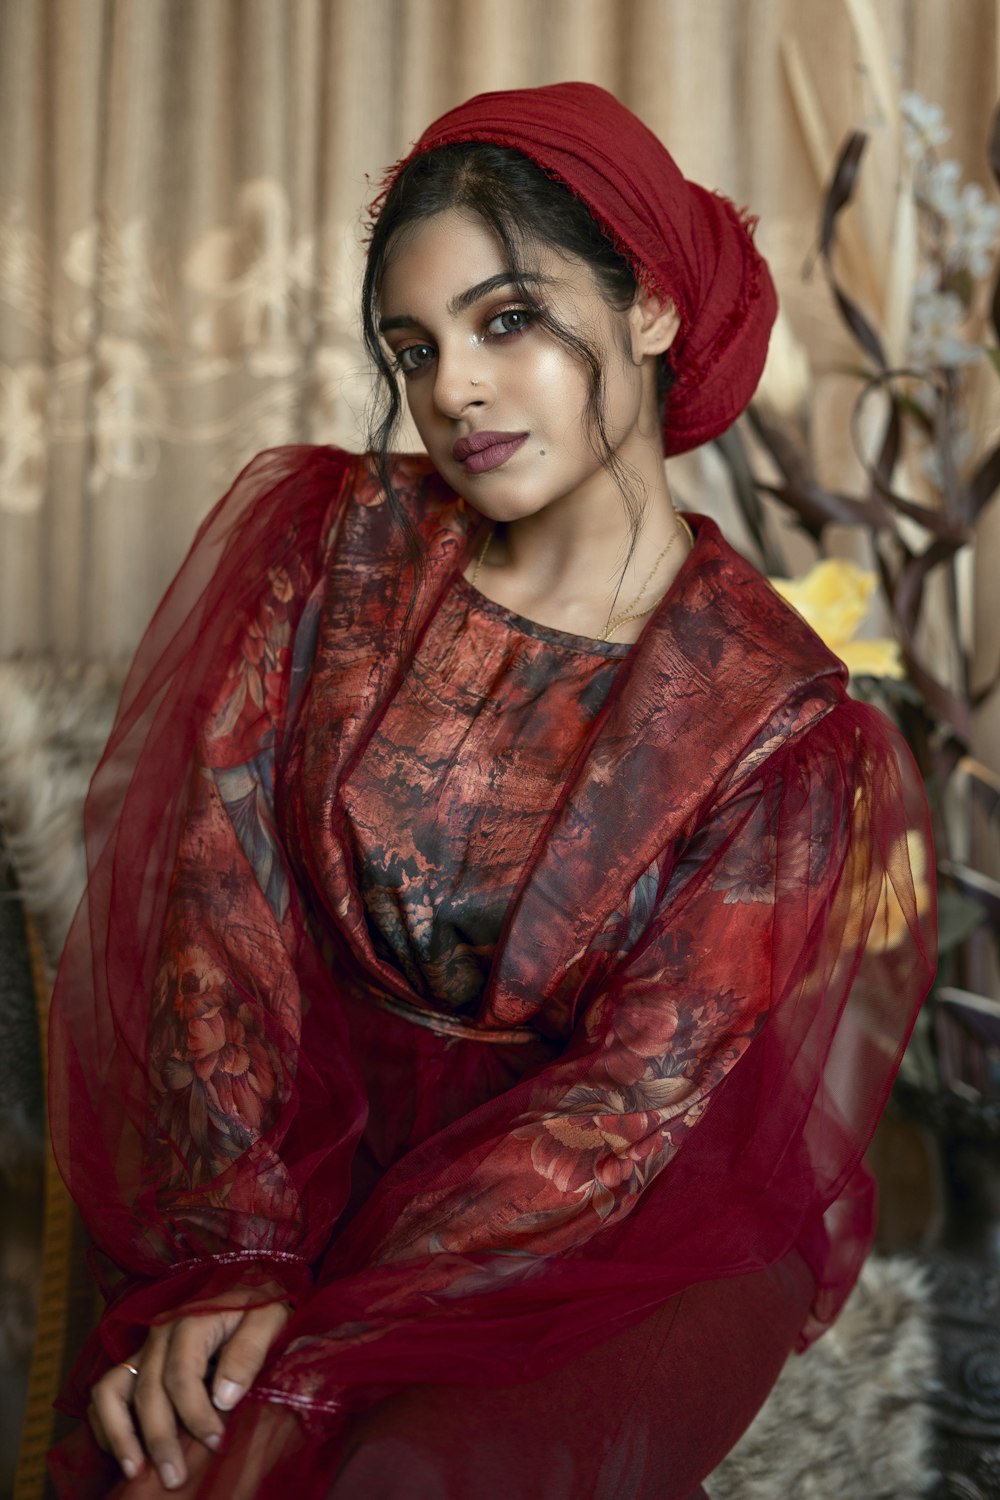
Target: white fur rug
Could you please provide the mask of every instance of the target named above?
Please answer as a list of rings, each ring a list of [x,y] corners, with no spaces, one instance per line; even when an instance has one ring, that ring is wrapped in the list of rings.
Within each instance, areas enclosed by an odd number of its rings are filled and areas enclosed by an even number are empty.
[[[37,1171],[42,1145],[41,1067],[34,988],[19,904],[33,917],[47,966],[52,975],[84,883],[85,867],[82,839],[82,806],[87,786],[108,734],[123,673],[103,667],[57,666],[48,661],[0,662],[0,910],[0,1172],[13,1179],[25,1166]]]
[[[904,1500],[916,1500],[928,1492],[936,1477],[931,1467],[929,1394],[934,1383],[935,1361],[924,1272],[917,1262],[893,1258],[882,1260],[872,1258],[836,1324],[802,1356],[792,1355],[771,1395],[742,1440],[704,1485],[712,1500]]]
[[[37,923],[48,963],[54,967],[84,884],[85,866],[81,835],[82,804],[89,781],[109,733],[124,674],[122,670],[99,665],[59,664],[43,661],[0,662],[0,826],[25,904]]]

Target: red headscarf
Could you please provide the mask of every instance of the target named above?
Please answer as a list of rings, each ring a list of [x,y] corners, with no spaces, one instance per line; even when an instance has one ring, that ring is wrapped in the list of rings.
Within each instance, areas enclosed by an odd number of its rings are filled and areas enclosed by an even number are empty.
[[[476,140],[517,149],[578,196],[628,259],[642,283],[664,292],[675,304],[681,324],[669,356],[676,381],[669,396],[664,435],[667,454],[682,453],[717,436],[733,422],[750,400],[762,370],[777,303],[771,276],[750,235],[752,224],[730,201],[686,180],[666,148],[635,115],[606,91],[592,84],[571,82],[537,88],[480,94],[430,124],[408,157],[390,171],[389,185],[412,158],[441,146]]]

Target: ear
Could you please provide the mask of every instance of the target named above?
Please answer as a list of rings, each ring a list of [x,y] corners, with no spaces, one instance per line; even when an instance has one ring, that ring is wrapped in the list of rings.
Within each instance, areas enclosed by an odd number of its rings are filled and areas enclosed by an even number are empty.
[[[646,357],[662,355],[671,345],[679,328],[680,318],[673,303],[662,291],[640,291],[627,315],[629,324],[632,358],[638,364]]]

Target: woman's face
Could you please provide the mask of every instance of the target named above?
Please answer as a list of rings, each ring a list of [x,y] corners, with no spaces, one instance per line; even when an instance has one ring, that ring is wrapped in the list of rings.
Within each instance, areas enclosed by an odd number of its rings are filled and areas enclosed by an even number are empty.
[[[407,230],[390,253],[383,281],[380,328],[403,377],[411,414],[428,454],[443,477],[480,512],[496,521],[512,521],[562,501],[618,494],[613,480],[601,463],[588,414],[588,376],[580,360],[537,320],[536,309],[517,295],[502,248],[483,221],[469,213],[450,209]],[[636,310],[623,313],[607,305],[586,262],[541,246],[525,279],[537,302],[598,353],[604,376],[603,409],[610,446],[626,462],[636,463],[651,446],[655,462],[662,462],[655,408],[655,377],[635,340]]]

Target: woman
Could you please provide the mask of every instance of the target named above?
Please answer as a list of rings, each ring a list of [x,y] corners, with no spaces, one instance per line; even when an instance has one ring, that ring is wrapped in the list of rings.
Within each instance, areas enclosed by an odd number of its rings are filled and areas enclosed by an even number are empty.
[[[835,1316],[871,1240],[871,1191],[861,1160],[933,966],[919,873],[928,859],[924,796],[906,751],[885,719],[846,697],[843,667],[706,520],[675,514],[662,460],[721,433],[753,394],[776,305],[768,273],[733,206],[688,182],[641,122],[599,88],[569,84],[476,98],[431,126],[376,202],[363,309],[385,403],[374,458],[298,448],[261,455],[209,519],[140,651],[89,806],[92,882],[60,973],[51,1047],[52,1115],[61,1166],[96,1238],[108,1310],[69,1393],[117,1464],[82,1434],[56,1456],[64,1494],[159,1494],[356,1496],[686,1498],[716,1465],[760,1404],[787,1354]],[[390,458],[400,376],[428,458]]]

